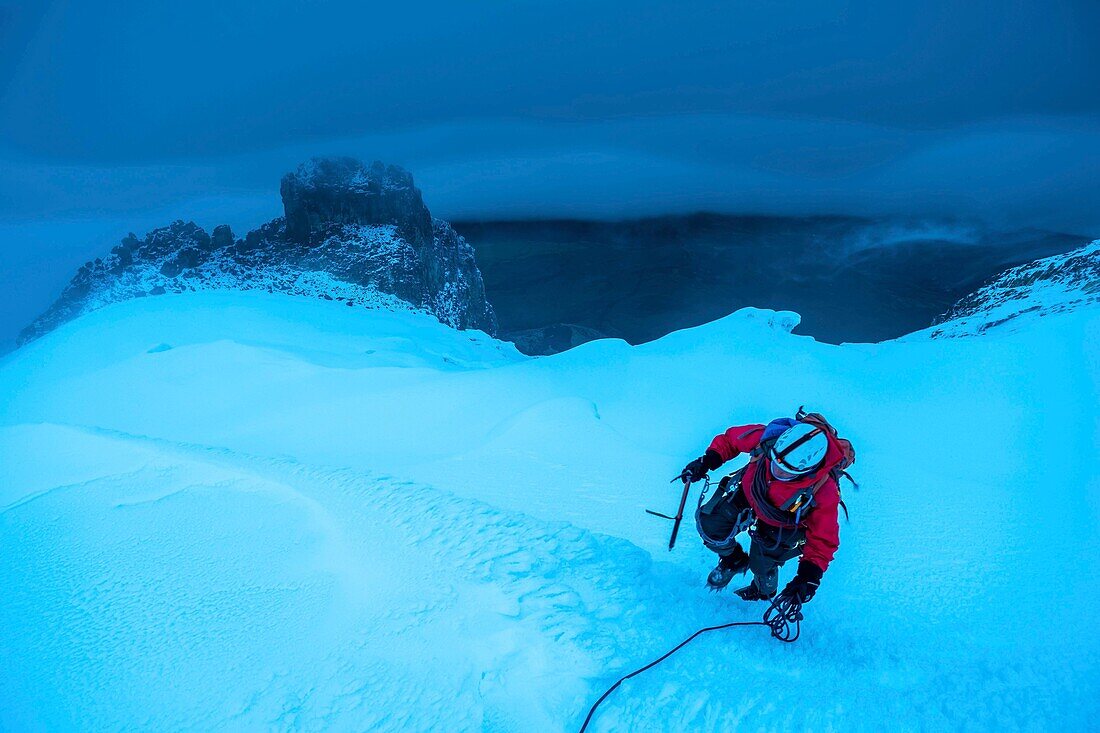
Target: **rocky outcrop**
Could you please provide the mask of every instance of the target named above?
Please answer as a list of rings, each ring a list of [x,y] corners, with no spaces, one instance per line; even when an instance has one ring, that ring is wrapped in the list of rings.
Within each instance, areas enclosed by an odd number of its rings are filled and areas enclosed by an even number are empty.
[[[471,247],[445,221],[433,219],[408,171],[376,162],[368,167],[351,158],[314,159],[283,178],[281,188],[285,215],[237,239],[228,226],[218,226],[209,234],[194,223],[178,221],[148,233],[142,240],[131,233],[106,256],[83,265],[52,307],[20,333],[19,343],[25,343],[82,314],[113,302],[146,296],[211,289],[263,290],[342,301],[353,307],[426,310],[450,326],[496,332],[496,317],[485,296],[483,281]]]
[[[958,301],[952,308],[937,319],[929,335],[935,338],[979,335],[995,328],[1010,328],[1031,319],[1069,311],[1100,302],[1100,239],[1071,252],[1045,258],[1007,270],[995,277],[978,290]]]
[[[500,338],[514,343],[519,351],[526,354],[544,355],[557,353],[568,350],[587,342],[612,336],[578,324],[559,323],[536,328],[508,331],[500,334]]]
[[[396,166],[387,166],[377,161],[368,168],[352,158],[321,158],[301,165],[296,172],[283,177],[280,190],[284,206],[287,238],[302,244],[314,244],[325,239],[333,226],[371,224],[396,225],[404,239],[418,246],[432,239],[432,219],[409,172]]]

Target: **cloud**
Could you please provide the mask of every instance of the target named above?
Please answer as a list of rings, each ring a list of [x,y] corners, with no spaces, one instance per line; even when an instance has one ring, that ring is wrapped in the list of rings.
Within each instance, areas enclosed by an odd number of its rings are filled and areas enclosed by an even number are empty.
[[[402,164],[412,171],[434,213],[447,218],[539,217],[626,217],[708,210],[733,213],[887,215],[968,218],[1009,226],[1035,226],[1093,234],[1100,228],[1100,127],[1093,118],[1031,117],[973,124],[949,130],[915,131],[862,123],[725,115],[680,115],[593,121],[537,122],[518,120],[469,121],[291,145],[267,151],[176,164],[114,167],[4,163],[0,169],[0,218],[85,218],[99,214],[146,219],[151,211],[215,221],[219,216],[241,230],[280,213],[277,191],[280,176],[314,154],[344,154]]]
[[[935,0],[883,3],[870,0],[773,0],[673,3],[662,0],[536,0],[524,2],[416,0],[399,4],[337,0],[304,4],[290,0],[191,0],[183,4],[122,0],[110,3],[0,2],[0,139],[30,158],[80,164],[140,164],[257,152],[308,141],[450,124],[465,120],[588,121],[681,114],[832,120],[918,130],[943,129],[1014,116],[1100,114],[1100,47],[1095,38],[1100,8],[1093,0],[1028,0],[1024,2]]]

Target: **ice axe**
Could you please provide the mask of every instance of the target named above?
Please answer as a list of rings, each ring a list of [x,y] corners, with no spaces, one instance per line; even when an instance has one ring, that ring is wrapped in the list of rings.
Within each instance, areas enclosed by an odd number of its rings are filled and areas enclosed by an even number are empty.
[[[674,517],[648,509],[644,510],[649,514],[670,520],[674,522],[669,543],[669,548],[670,552],[674,548],[691,485],[691,480],[685,473],[672,479],[671,484],[678,480],[682,480],[684,486],[677,513]]]

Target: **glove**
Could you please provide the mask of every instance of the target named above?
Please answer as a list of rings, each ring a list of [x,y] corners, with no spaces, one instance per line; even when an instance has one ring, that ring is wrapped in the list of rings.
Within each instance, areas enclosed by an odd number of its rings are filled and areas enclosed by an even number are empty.
[[[796,600],[802,605],[812,599],[820,585],[823,572],[818,566],[811,562],[803,560],[799,563],[796,575],[788,584],[783,591],[783,595]]]
[[[721,466],[724,461],[716,451],[708,449],[704,455],[694,460],[685,466],[677,480],[687,480],[693,483],[703,479],[710,470],[714,470]]]

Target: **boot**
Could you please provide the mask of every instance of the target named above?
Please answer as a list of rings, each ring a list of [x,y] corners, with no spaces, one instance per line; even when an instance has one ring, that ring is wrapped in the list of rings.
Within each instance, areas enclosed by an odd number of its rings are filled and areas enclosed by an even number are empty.
[[[707,588],[713,591],[723,590],[732,580],[736,576],[746,572],[749,564],[749,557],[739,545],[733,553],[720,559],[717,565],[709,574],[707,580]]]
[[[774,592],[770,595],[766,595],[758,588],[754,582],[743,588],[736,590],[735,593],[742,599],[746,601],[760,601],[758,600],[771,601],[774,597]]]

